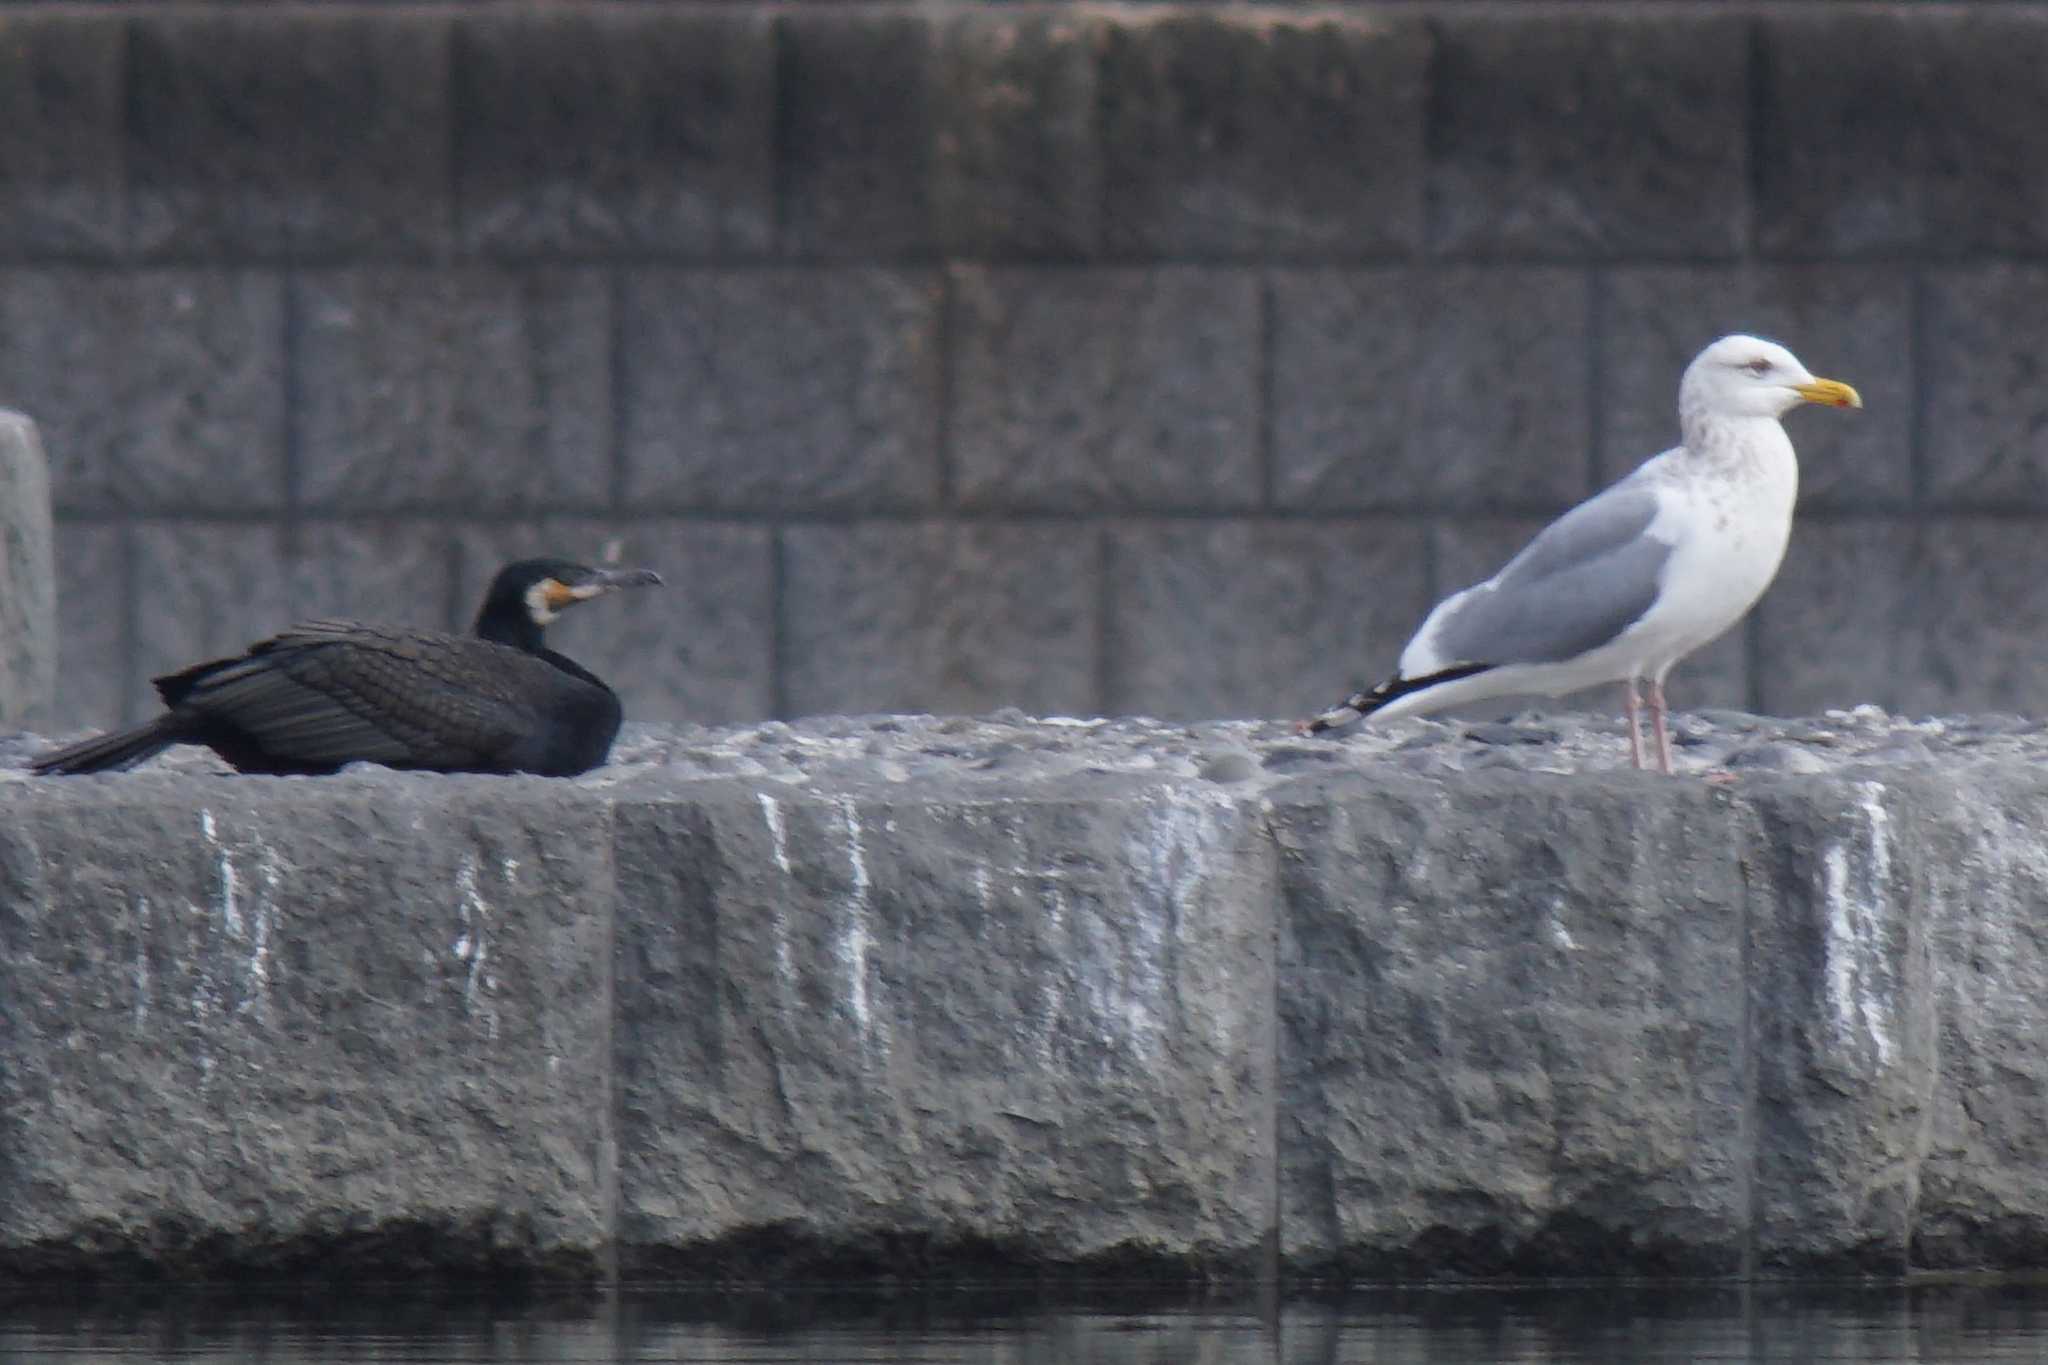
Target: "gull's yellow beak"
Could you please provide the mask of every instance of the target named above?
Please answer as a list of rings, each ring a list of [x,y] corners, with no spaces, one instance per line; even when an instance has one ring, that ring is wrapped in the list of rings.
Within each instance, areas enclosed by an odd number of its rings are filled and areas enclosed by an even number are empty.
[[[1829,379],[1816,379],[1810,383],[1793,386],[1795,391],[1807,402],[1840,408],[1861,408],[1863,404],[1859,394],[1852,386]]]

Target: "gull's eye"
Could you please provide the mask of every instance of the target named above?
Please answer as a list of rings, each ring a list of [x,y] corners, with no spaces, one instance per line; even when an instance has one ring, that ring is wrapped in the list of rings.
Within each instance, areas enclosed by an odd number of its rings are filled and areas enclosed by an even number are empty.
[[[1743,368],[1753,375],[1761,377],[1769,373],[1772,368],[1771,362],[1767,359],[1759,357],[1746,363]]]

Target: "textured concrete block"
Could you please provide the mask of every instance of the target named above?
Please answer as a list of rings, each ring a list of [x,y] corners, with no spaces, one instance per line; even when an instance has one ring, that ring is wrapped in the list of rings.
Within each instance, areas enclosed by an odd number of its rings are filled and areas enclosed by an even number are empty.
[[[27,14],[17,11],[0,20],[0,242],[11,255],[24,253],[108,257],[122,250],[123,217],[121,65],[125,30],[119,15],[63,12]]]
[[[2048,236],[2048,90],[2038,76],[2048,58],[2048,17],[2028,7],[1881,6],[1851,11],[1832,9],[1773,15],[1759,22],[1756,243],[1765,252],[1804,256],[1882,256],[1905,252],[1941,257],[1988,251],[2038,251]]]
[[[1930,273],[1926,287],[1926,359],[1923,373],[1927,496],[1938,503],[2004,511],[2048,508],[2048,387],[2044,387],[2038,331],[2043,308],[2048,308],[2048,269],[2009,265]]]
[[[120,273],[55,268],[0,271],[0,397],[38,420],[50,458],[54,499],[61,511],[191,513],[276,511],[284,505],[285,393],[282,290],[277,278],[256,272],[175,271]]]
[[[778,153],[782,253],[797,258],[899,260],[929,256],[933,246],[932,182],[934,25],[925,14],[803,7],[778,15]]]
[[[996,11],[948,13],[937,37],[933,98],[932,195],[936,244],[950,257],[1069,258],[1090,256],[1100,244],[1104,178],[1097,124],[1098,86],[1096,57],[1104,19],[1082,13],[1011,13]]]
[[[1746,963],[1754,1085],[1753,1246],[1758,1269],[1898,1271],[1906,1270],[1926,1124],[1936,1078],[1937,1016],[1924,903],[1912,894],[1921,803],[1890,796],[1881,782],[1839,783],[1818,791],[1810,781],[1784,780],[1744,792],[1758,826],[1742,863],[1751,892]]]
[[[1587,288],[1583,275],[1567,270],[1455,268],[1419,274],[1395,271],[1277,271],[1272,277],[1272,429],[1275,501],[1282,507],[1332,510],[1431,507],[1502,511],[1566,506],[1591,492]]]
[[[462,14],[454,30],[454,172],[460,237],[466,248],[497,255],[639,253],[730,256],[766,254],[774,239],[774,29],[768,17],[758,11],[580,8]]]
[[[1249,273],[1170,267],[1148,270],[986,269],[964,266],[952,272],[953,406],[948,425],[956,496],[964,506],[1004,510],[1205,509],[1255,507],[1260,499],[1257,356],[1260,320],[1257,280]]]
[[[532,555],[555,553],[596,563],[609,541],[617,541],[621,566],[651,568],[663,575],[663,586],[618,595],[565,614],[549,631],[549,644],[593,670],[619,693],[629,722],[714,724],[758,720],[773,714],[775,641],[773,534],[768,528],[689,520],[642,520],[613,524],[558,519],[546,522],[466,528],[458,533],[462,551],[459,594],[462,628],[467,630],[491,575],[507,561]]]
[[[309,510],[326,513],[594,511],[612,503],[611,288],[603,271],[570,269],[520,273],[476,270],[372,269],[306,273],[295,278],[299,373],[299,500]]]
[[[462,549],[455,529],[440,521],[379,519],[374,521],[310,522],[300,525],[289,547],[286,570],[290,620],[337,617],[440,630],[469,631],[478,601],[462,595],[458,575]]]
[[[784,690],[791,715],[885,711],[982,712],[1009,705],[1034,713],[1094,714],[1103,704],[1097,687],[1101,553],[1096,535],[1059,526],[913,523],[836,527],[794,527],[784,531]]]
[[[1292,15],[1276,9],[1243,16],[1226,11],[1125,11],[1105,30],[1100,79],[1105,178],[1105,247],[1112,256],[1365,258],[1408,252],[1420,242],[1422,219],[1424,73],[1431,54],[1427,31],[1418,22],[1344,14]]]
[[[428,13],[239,9],[222,11],[138,13],[129,17],[127,154],[132,248],[156,256],[291,256],[342,252],[405,253],[443,250],[450,238],[447,100],[448,20]]]
[[[1111,714],[1147,714],[1183,720],[1224,716],[1300,717],[1333,705],[1359,684],[1383,677],[1425,608],[1423,537],[1416,526],[1391,520],[1338,522],[1166,523],[1118,528],[1112,535],[1108,568],[1107,709]]]
[[[1452,17],[1438,25],[1429,134],[1430,250],[1450,255],[1733,256],[1743,248],[1746,223],[1747,22],[1741,18],[1660,13],[1575,17],[1546,14],[1518,18],[1497,14]]]
[[[47,723],[55,689],[58,660],[56,569],[48,467],[34,422],[22,414],[0,409],[0,727],[33,728]]]
[[[1550,522],[1551,518],[1507,518],[1479,517],[1440,522],[1431,527],[1431,562],[1436,570],[1430,603],[1492,576]],[[1749,635],[1746,623],[1739,623],[1727,633],[1680,661],[1666,682],[1667,704],[1676,712],[1711,707],[1749,709]],[[1626,706],[1622,690],[1618,684],[1600,686],[1560,698],[1503,699],[1460,709],[1454,714],[1500,716],[1527,705],[1547,712],[1565,708],[1621,717]],[[1397,655],[1389,654],[1379,676],[1390,674]]]
[[[134,527],[135,576],[133,581],[136,667],[124,713],[138,718],[156,714],[162,706],[149,682],[152,677],[241,651],[249,644],[274,633],[294,619],[288,552],[282,530],[270,526],[233,523],[151,522]],[[375,615],[371,603],[348,614]]]
[[[1929,520],[1921,529],[1898,596],[1903,609],[1893,628],[1899,632],[1899,707],[1917,712],[1962,713],[1984,710],[2039,711],[2048,672],[2048,598],[2039,589],[2048,574],[2048,548],[2037,526],[2022,520],[1945,517]]]
[[[927,508],[938,495],[940,285],[935,274],[849,269],[719,272],[637,271],[625,276],[622,350],[627,497],[642,510],[856,511]]]
[[[435,1259],[590,1273],[600,1265],[609,1208],[610,833],[601,805],[563,806],[541,781],[389,777],[309,784],[250,779],[141,778],[32,784],[14,793],[0,860],[0,987],[9,1005],[0,1024],[0,1126],[11,1158],[0,1170],[0,1259],[17,1268],[60,1271],[114,1247],[185,1270],[331,1273],[354,1262],[408,1270]]]
[[[1621,270],[1611,274],[1605,294],[1599,340],[1603,407],[1601,462],[1604,477],[1617,479],[1642,460],[1678,442],[1677,385],[1684,368],[1705,345],[1730,331],[1760,334],[1789,346],[1814,373],[1855,384],[1868,406],[1864,413],[1801,413],[1785,423],[1800,458],[1801,506],[1903,506],[1913,498],[1912,439],[1915,378],[1912,367],[1912,280],[1892,267],[1819,267]]]
[[[1282,907],[1279,968],[1281,1253],[1292,1266],[1373,1275],[1530,1270],[1735,1272],[1740,1266],[1746,1215],[1742,996],[1744,897],[1741,826],[1725,799],[1702,784],[1669,783],[1650,775],[1578,776],[1566,803],[1555,778],[1481,773],[1463,782],[1452,819],[1443,788],[1321,779],[1273,795]]]
[[[1922,800],[1922,857],[1894,856],[1899,872],[1924,893],[1925,934],[1931,939],[1939,1024],[1938,1085],[1922,1118],[1924,1159],[1919,1165],[1912,1254],[1916,1265],[1943,1268],[2034,1261],[2048,1230],[2048,1193],[2038,1176],[2048,1163],[2048,1091],[2033,1010],[2048,994],[2048,934],[2038,910],[2048,899],[2048,866],[2042,858],[2040,832],[2048,823],[2048,794],[2036,765],[2017,771],[1958,773],[1950,783],[1929,778]]]
[[[131,595],[127,528],[119,525],[58,521],[55,532],[58,645],[58,686],[45,723],[48,734],[62,735],[84,728],[106,728],[129,718],[124,708],[135,694],[131,673],[128,625]]]
[[[1757,608],[1757,708],[1773,715],[1804,716],[1867,703],[1914,712],[1943,707],[1944,688],[1910,673],[1921,535],[1913,524],[1897,520],[1852,518],[1844,520],[1798,520],[1778,579]]]
[[[617,815],[620,1260],[635,1270],[731,1265],[761,1238],[871,1264],[918,1245],[1000,1256],[1026,1248],[1052,1264],[1114,1257],[1246,1267],[1272,1226],[1270,849],[1249,812],[1186,792],[1149,792],[1120,801],[934,804],[860,792],[819,799],[762,792],[711,802],[621,800]]]

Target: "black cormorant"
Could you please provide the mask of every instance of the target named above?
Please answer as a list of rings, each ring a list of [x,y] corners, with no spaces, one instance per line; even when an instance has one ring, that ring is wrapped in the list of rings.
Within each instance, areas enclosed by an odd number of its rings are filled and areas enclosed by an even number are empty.
[[[593,673],[544,646],[543,630],[566,607],[622,588],[661,583],[653,571],[596,569],[560,559],[530,559],[509,564],[496,574],[469,636],[332,619],[298,624],[232,658],[205,663],[153,680],[168,711],[148,723],[84,741],[39,757],[31,765],[38,774],[88,773],[129,767],[177,743],[204,744],[244,773],[325,774],[358,759],[406,769],[570,776],[604,763],[622,718],[621,702]]]

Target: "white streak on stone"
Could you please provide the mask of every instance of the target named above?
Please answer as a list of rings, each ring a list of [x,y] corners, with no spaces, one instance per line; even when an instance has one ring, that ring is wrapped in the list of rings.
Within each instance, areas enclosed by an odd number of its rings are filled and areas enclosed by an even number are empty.
[[[479,887],[480,865],[474,851],[465,853],[457,872],[459,932],[451,951],[468,965],[464,993],[465,1007],[482,1018],[487,1038],[495,1040],[497,1033],[497,1013],[491,1005],[478,1006],[478,994],[488,995],[495,982],[485,968],[488,958],[488,906]]]
[[[1879,1065],[1889,1065],[1895,1052],[1889,1022],[1896,991],[1884,944],[1884,910],[1890,887],[1889,817],[1882,804],[1883,787],[1873,782],[1859,784],[1859,806],[1868,829],[1869,855],[1852,869],[1848,844],[1832,843],[1823,854],[1823,897],[1827,914],[1824,928],[1828,996],[1837,1031],[1845,1040],[1860,1032],[1870,1037]]]
[[[1130,904],[1104,908],[1113,918],[1089,956],[1107,958],[1112,972],[1089,983],[1104,1018],[1120,1025],[1123,1043],[1143,1061],[1153,1061],[1164,1049],[1174,991],[1168,961],[1172,940],[1187,933],[1187,918],[1196,908],[1214,871],[1214,856],[1222,841],[1222,817],[1231,799],[1168,790],[1147,805],[1148,817],[1126,842],[1126,861],[1135,875]]]
[[[238,941],[245,936],[239,906],[239,878],[230,853],[218,838],[216,822],[210,810],[203,808],[200,812],[201,831],[207,846],[214,853],[218,883],[218,906],[226,932]]]
[[[851,893],[843,907],[843,922],[835,951],[846,977],[848,1005],[865,1039],[874,1033],[868,990],[869,955],[873,941],[871,925],[871,887],[863,843],[863,831],[856,802],[849,796],[839,797],[836,802],[845,827],[845,848],[851,880]]]
[[[138,1033],[145,1030],[149,1012],[149,1000],[151,989],[151,975],[148,958],[151,917],[150,903],[147,897],[138,897],[136,904],[136,950],[133,971],[135,991],[134,1024]]]
[[[1549,908],[1547,927],[1550,939],[1555,947],[1567,951],[1576,951],[1579,946],[1571,934],[1563,919],[1564,905],[1562,901],[1553,901]]]
[[[249,989],[238,1008],[245,1012],[253,1008],[260,1012],[267,1002],[270,945],[279,911],[279,895],[283,880],[281,859],[268,844],[257,840],[257,880],[259,885],[250,937],[247,970]]]
[[[778,802],[772,797],[764,793],[757,793],[757,800],[762,810],[765,823],[771,838],[772,856],[777,869],[786,876],[793,876],[794,872],[787,850],[787,828]]]
[[[794,999],[797,981],[787,922],[787,898],[778,895],[771,909],[770,922],[778,990],[784,1001]],[[766,793],[756,793],[771,840],[771,851],[775,866],[785,877],[794,879],[794,868],[788,854],[786,822],[778,802]]]

